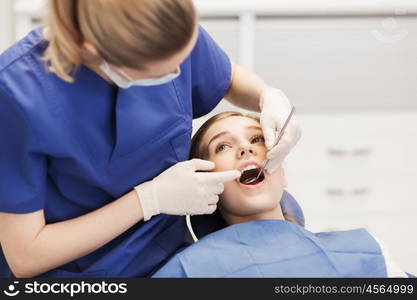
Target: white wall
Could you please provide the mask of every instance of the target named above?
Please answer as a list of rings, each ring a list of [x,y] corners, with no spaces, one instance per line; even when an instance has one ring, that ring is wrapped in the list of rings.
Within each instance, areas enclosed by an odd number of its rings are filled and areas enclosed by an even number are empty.
[[[1,27],[0,34],[0,53],[6,49],[14,41],[14,37],[13,4],[13,0],[0,0],[0,29]]]

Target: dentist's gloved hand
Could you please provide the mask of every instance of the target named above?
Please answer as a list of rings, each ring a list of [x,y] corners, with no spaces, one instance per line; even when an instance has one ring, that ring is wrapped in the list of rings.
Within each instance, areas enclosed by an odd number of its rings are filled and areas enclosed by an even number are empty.
[[[280,167],[283,161],[301,137],[301,130],[294,116],[291,119],[278,145],[273,148],[272,147],[279,133],[291,111],[291,103],[283,92],[274,88],[268,88],[261,94],[260,103],[261,112],[260,119],[261,125],[264,135],[266,147],[268,148],[267,158],[271,160],[267,168],[268,173],[273,173]]]
[[[173,215],[184,215],[189,214],[193,215],[213,213],[216,209],[219,198],[218,195],[222,193],[224,189],[223,183],[233,180],[240,177],[241,173],[237,170],[221,172],[195,172],[198,171],[211,171],[215,166],[214,162],[198,159],[192,159],[192,160],[181,162],[174,165],[150,181],[141,184],[135,187],[135,190],[138,194],[145,221],[149,220],[153,216],[161,213]]]

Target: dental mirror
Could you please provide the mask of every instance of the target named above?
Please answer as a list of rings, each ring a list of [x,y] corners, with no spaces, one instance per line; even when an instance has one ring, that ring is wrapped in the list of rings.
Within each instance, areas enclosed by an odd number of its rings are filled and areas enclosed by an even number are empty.
[[[273,147],[272,145],[272,149],[274,147],[278,144],[282,137],[289,122],[295,111],[295,107],[293,105],[291,111],[284,124],[279,134],[279,135],[275,141]],[[257,181],[261,174],[263,174],[264,170],[268,164],[269,163],[269,159],[267,159],[259,171],[256,177],[253,177],[245,178],[242,183],[245,184],[250,184],[256,181]]]

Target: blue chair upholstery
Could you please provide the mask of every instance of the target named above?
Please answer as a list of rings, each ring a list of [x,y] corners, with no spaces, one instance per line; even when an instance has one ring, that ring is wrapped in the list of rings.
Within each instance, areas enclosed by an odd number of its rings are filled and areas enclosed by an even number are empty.
[[[226,225],[223,218],[217,210],[214,214],[210,215],[192,216],[191,219],[192,226],[195,234],[199,239],[208,234],[221,229],[225,227]],[[293,196],[289,192],[285,191],[284,192],[280,202],[283,213],[291,217],[296,221],[299,226],[305,227],[305,220],[303,212],[300,206]],[[406,275],[410,278],[416,278],[416,276],[412,274],[406,272]],[[192,238],[188,235],[187,239],[191,243]]]

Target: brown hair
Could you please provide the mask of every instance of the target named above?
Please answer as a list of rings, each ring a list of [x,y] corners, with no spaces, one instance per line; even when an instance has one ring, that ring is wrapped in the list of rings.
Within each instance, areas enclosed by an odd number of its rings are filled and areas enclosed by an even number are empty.
[[[95,46],[101,58],[111,64],[139,69],[143,69],[146,63],[166,59],[184,49],[192,37],[197,23],[196,13],[192,0],[57,0],[50,0],[47,22],[46,39],[50,42],[44,57],[49,63],[50,70],[56,73],[59,77],[68,82],[73,82],[72,74],[78,66],[83,63],[81,49],[83,42],[88,41]]]
[[[223,112],[213,116],[209,119],[197,130],[192,139],[191,144],[190,155],[190,159],[197,158],[204,159],[208,159],[208,149],[202,149],[202,141],[209,128],[215,123],[220,120],[235,116],[245,117],[253,119],[260,123],[260,120],[258,116],[250,114],[246,114],[238,112],[230,111],[226,111],[228,112]],[[283,215],[286,220],[294,223],[298,223],[294,218],[283,211]]]

